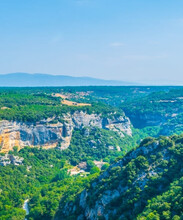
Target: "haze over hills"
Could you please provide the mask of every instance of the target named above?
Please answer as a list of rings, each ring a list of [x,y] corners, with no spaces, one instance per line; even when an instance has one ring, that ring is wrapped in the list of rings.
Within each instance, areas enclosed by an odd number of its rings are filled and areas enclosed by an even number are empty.
[[[93,86],[97,85],[106,86],[112,85],[110,86],[118,86],[135,85],[135,83],[126,82],[114,80],[106,80],[88,77],[77,77],[62,75],[54,75],[35,73],[37,74],[21,73],[11,73],[9,74],[4,74],[0,75],[0,86],[3,87],[29,87],[50,86]]]

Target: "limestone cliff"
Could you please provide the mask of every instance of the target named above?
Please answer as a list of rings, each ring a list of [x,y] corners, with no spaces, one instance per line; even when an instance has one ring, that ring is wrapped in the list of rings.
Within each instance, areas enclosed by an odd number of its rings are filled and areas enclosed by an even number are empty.
[[[109,117],[102,117],[102,115],[92,114],[88,114],[81,111],[77,111],[72,114],[70,113],[64,114],[60,120],[55,123],[54,118],[40,121],[35,124],[33,123],[25,123],[14,121],[5,121],[7,120],[0,121],[0,140],[1,152],[7,152],[13,149],[14,146],[18,146],[19,149],[25,146],[37,146],[45,148],[52,148],[58,146],[62,149],[66,149],[70,144],[73,129],[76,128],[80,129],[84,127],[95,127],[108,129],[113,130],[119,133],[123,138],[124,134],[132,135],[131,126],[130,122],[128,118],[124,116],[115,116],[115,112],[113,115],[109,115]]]

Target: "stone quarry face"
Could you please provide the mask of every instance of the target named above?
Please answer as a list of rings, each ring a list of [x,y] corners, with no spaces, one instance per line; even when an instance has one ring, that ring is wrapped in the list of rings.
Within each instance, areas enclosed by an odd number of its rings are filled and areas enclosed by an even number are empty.
[[[95,127],[109,129],[117,132],[123,137],[125,132],[128,136],[132,134],[131,128],[131,124],[128,118],[124,116],[116,119],[110,119],[104,118],[100,115],[94,114],[88,114],[84,112],[80,111],[81,112],[77,111],[72,114],[67,114],[63,115],[63,123],[50,124],[50,119],[39,122],[35,124],[31,123],[27,123],[7,121],[6,120],[0,121],[0,140],[1,152],[7,152],[13,149],[14,146],[16,146],[20,149],[26,146],[34,147],[35,146],[40,147],[40,146],[46,149],[55,147],[58,145],[61,149],[65,149],[69,147],[72,136],[73,129],[78,128],[76,129],[81,129],[85,127]]]

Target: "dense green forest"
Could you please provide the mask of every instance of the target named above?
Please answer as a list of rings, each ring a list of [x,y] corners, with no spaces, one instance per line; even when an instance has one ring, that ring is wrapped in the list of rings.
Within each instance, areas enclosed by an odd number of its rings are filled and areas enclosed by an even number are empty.
[[[60,211],[68,202],[77,204],[78,195],[86,188],[90,193],[87,201],[90,207],[94,207],[96,199],[101,197],[104,190],[114,190],[119,184],[129,187],[129,191],[119,197],[106,206],[107,210],[113,209],[120,204],[114,219],[118,219],[124,212],[123,219],[183,219],[182,200],[182,167],[181,162],[183,141],[182,143],[183,123],[183,88],[179,87],[91,87],[17,88],[0,88],[0,120],[4,120],[36,124],[46,119],[54,118],[49,124],[62,123],[64,114],[80,111],[90,114],[98,115],[109,121],[124,115],[129,117],[132,136],[125,133],[121,136],[118,130],[111,130],[107,128],[91,126],[74,128],[72,132],[72,136],[69,147],[63,150],[60,149],[60,143],[53,149],[44,150],[41,146],[39,148],[25,147],[18,151],[16,146],[8,154],[24,158],[22,165],[17,166],[10,164],[0,167],[0,220],[23,220],[26,214],[22,207],[25,200],[29,199],[29,220],[40,219],[53,219],[57,216],[64,216]],[[124,167],[115,165],[141,147],[145,147],[157,142],[159,141],[158,149],[147,155],[140,154],[135,158],[125,163]],[[150,169],[156,164],[159,170],[154,170],[158,175],[147,176],[149,180],[142,190],[139,185],[134,187],[135,180],[140,173]],[[62,97],[54,97],[56,93],[64,95],[66,99],[80,103],[88,103],[92,106],[70,106],[62,104]],[[69,218],[66,214],[63,219],[75,219],[78,215],[83,213],[80,206],[77,213],[72,213]],[[76,174],[72,175],[72,169],[78,169],[80,163],[85,163],[86,167]],[[111,174],[97,185],[97,189],[92,185],[106,173]],[[97,167],[96,162],[104,163],[102,167]],[[136,205],[138,199],[142,199],[141,203]],[[168,152],[165,158],[164,151]],[[6,155],[2,152],[0,157]],[[168,134],[173,136],[167,138]],[[103,219],[101,215],[98,219]]]
[[[19,166],[9,165],[5,167],[0,166],[0,187],[1,191],[0,196],[0,219],[13,219],[20,220],[25,218],[25,212],[22,208],[23,202],[26,198],[30,199],[30,216],[33,219],[51,219],[54,215],[57,209],[61,198],[63,193],[67,194],[68,189],[69,187],[72,192],[69,198],[71,198],[76,193],[81,192],[82,189],[90,183],[90,181],[98,175],[98,170],[92,174],[86,177],[74,176],[70,176],[68,170],[72,167],[69,162],[64,155],[61,154],[60,150],[55,149],[51,150],[44,150],[36,148],[29,148],[27,147],[18,152],[9,152],[15,155],[22,156],[24,159],[23,165]]]
[[[81,107],[61,105],[61,98],[52,96],[52,92],[46,93],[47,90],[43,91],[39,91],[30,90],[30,92],[24,93],[24,90],[20,89],[14,91],[10,90],[5,92],[0,90],[0,120],[10,120],[28,122],[36,122],[42,119],[46,119],[54,116],[58,118],[62,117],[62,113],[73,112],[77,110],[86,112],[90,114],[94,112],[99,114],[103,114],[104,116],[112,111],[118,112],[118,114],[122,114],[121,110],[115,107],[112,107],[106,104],[102,103],[94,103],[90,106],[85,106]],[[61,92],[61,89],[58,91]],[[53,88],[53,92],[55,91]]]
[[[139,147],[131,151],[123,158],[113,165],[90,185],[87,189],[86,199],[83,204],[80,196],[73,200],[66,201],[62,200],[60,208],[57,214],[57,219],[77,219],[77,217],[82,215],[84,219],[87,215],[91,215],[89,219],[137,219],[141,220],[150,219],[182,219],[183,215],[183,205],[182,207],[183,189],[182,180],[183,174],[182,170],[183,136],[174,135],[170,137],[152,138],[145,138]]]

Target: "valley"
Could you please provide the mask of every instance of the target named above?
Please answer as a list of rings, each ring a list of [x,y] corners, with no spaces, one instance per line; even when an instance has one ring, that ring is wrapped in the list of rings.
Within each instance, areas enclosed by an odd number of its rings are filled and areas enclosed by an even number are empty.
[[[111,86],[89,86],[82,87],[0,88],[0,219],[22,220],[26,218],[30,220],[53,219],[93,220],[104,219],[136,219],[141,220],[148,219],[179,219],[183,218],[182,201],[182,172],[183,168],[181,163],[183,142],[182,143],[183,123],[183,87],[145,87],[129,86],[125,87]],[[26,205],[27,215],[23,207],[27,201]],[[162,203],[161,209],[157,205]]]

